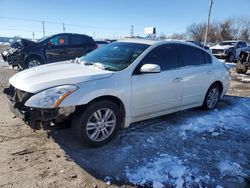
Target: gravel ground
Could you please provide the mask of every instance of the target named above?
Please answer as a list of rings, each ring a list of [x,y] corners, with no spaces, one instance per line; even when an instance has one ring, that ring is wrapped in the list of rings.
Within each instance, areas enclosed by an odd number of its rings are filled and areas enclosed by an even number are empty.
[[[117,137],[104,147],[91,149],[83,146],[77,142],[71,134],[70,128],[34,131],[11,113],[8,108],[7,103],[2,93],[3,88],[7,85],[9,77],[16,73],[0,60],[0,170],[0,187],[127,187],[131,187],[132,184],[139,185],[159,187],[163,186],[168,187],[176,186],[197,187],[201,186],[214,187],[218,185],[225,187],[250,187],[249,181],[250,171],[250,137],[248,125],[250,113],[250,72],[245,75],[238,75],[232,68],[232,83],[226,97],[219,103],[218,108],[208,113],[198,109],[193,109],[134,124],[131,128],[121,131]],[[234,126],[238,119],[240,126]],[[200,123],[203,128],[197,127]],[[235,116],[240,118],[235,120]]]

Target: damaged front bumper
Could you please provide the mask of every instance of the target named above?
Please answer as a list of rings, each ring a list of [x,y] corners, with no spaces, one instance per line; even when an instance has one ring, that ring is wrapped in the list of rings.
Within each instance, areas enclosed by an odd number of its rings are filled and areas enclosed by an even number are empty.
[[[17,89],[12,86],[8,87],[10,88],[5,88],[3,92],[6,95],[7,99],[11,112],[21,119],[28,123],[33,129],[32,125],[36,122],[42,122],[40,123],[47,122],[53,122],[55,123],[64,121],[64,120],[69,118],[71,114],[75,111],[75,107],[66,107],[60,108],[46,109],[34,108],[28,107],[24,105],[27,100],[32,96],[35,94],[31,93],[30,93],[22,91]]]
[[[17,65],[23,64],[24,60],[25,62],[26,55],[22,53],[22,52],[18,50],[20,49],[10,48],[1,53],[2,59],[10,65],[15,66],[19,66]]]

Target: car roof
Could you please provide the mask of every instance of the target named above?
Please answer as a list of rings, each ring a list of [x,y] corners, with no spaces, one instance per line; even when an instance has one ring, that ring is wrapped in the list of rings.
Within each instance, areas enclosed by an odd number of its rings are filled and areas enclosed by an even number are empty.
[[[192,43],[188,42],[187,42],[184,40],[169,39],[165,40],[153,39],[137,39],[131,38],[127,38],[125,39],[121,39],[116,42],[127,42],[134,43],[143,44],[147,44],[151,46],[153,45],[162,44],[174,43],[183,44],[191,46],[200,47]]]
[[[162,42],[162,40],[147,39],[142,39],[128,38],[123,38],[125,39],[120,39],[116,42],[128,42],[133,43],[146,44],[151,45],[155,44],[159,42]]]
[[[51,37],[61,35],[67,35],[76,36],[80,36],[89,38],[93,38],[90,36],[85,34],[73,33],[58,33],[56,34],[48,36]]]

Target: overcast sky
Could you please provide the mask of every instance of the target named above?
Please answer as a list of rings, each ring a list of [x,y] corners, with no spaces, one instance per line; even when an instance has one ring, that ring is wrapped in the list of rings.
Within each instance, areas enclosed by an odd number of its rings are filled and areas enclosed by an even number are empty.
[[[158,34],[164,33],[168,35],[177,32],[184,32],[187,26],[193,23],[205,22],[207,19],[209,0],[0,0],[0,36],[11,36],[18,35],[24,37],[32,38],[33,31],[36,39],[43,37],[42,20],[45,20],[45,27],[46,35],[62,32],[63,28],[62,23],[65,23],[66,32],[83,33],[100,38],[107,37],[130,36],[130,26],[134,24],[134,34],[144,36],[144,27],[151,26],[155,26]],[[250,0],[213,0],[214,4],[212,10],[211,20],[220,20],[231,17],[246,17],[250,18]]]

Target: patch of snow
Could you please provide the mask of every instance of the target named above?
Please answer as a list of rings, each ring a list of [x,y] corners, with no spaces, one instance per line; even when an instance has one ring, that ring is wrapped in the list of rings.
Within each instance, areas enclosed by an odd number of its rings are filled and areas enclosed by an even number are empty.
[[[112,178],[108,176],[107,175],[104,179],[104,181],[105,181],[107,185],[111,185],[111,180]]]
[[[234,63],[225,62],[225,64],[231,68],[234,67],[236,67],[236,64]]]
[[[229,108],[225,109],[222,111],[218,112],[217,108],[213,111],[200,117],[195,116],[191,118],[190,118],[180,126],[180,130],[179,135],[183,138],[181,139],[186,139],[187,137],[187,132],[199,133],[208,132],[212,134],[213,136],[217,136],[219,135],[221,130],[227,129],[238,128],[249,130],[250,128],[244,117],[246,112],[250,110],[250,106],[245,104],[243,101],[241,104],[236,106],[232,106]]]
[[[147,143],[152,143],[153,145],[154,141],[154,139],[155,138],[151,137],[147,139]]]
[[[153,181],[153,188],[164,188],[164,185],[161,183],[157,181]]]
[[[246,83],[250,82],[250,78],[241,78],[241,82],[246,82]]]
[[[226,160],[225,161],[221,161],[218,165],[218,168],[220,172],[222,175],[223,176],[240,176],[244,175],[242,171],[242,167],[237,163]]]
[[[0,42],[0,44],[5,45],[10,45],[10,43],[6,42]]]
[[[165,156],[162,155],[143,165],[138,167],[138,168],[133,170],[131,169],[126,169],[126,175],[130,182],[131,182],[138,185],[142,185],[148,182],[159,182],[161,183],[168,182],[175,186],[175,187],[180,188],[183,186],[184,181],[182,177],[186,172],[187,171],[185,166],[183,166],[182,161],[177,158],[167,154],[163,155]]]
[[[212,132],[212,136],[214,136],[215,137],[220,135],[220,133],[218,132]]]
[[[217,184],[216,188],[224,188],[222,186],[218,185]]]

